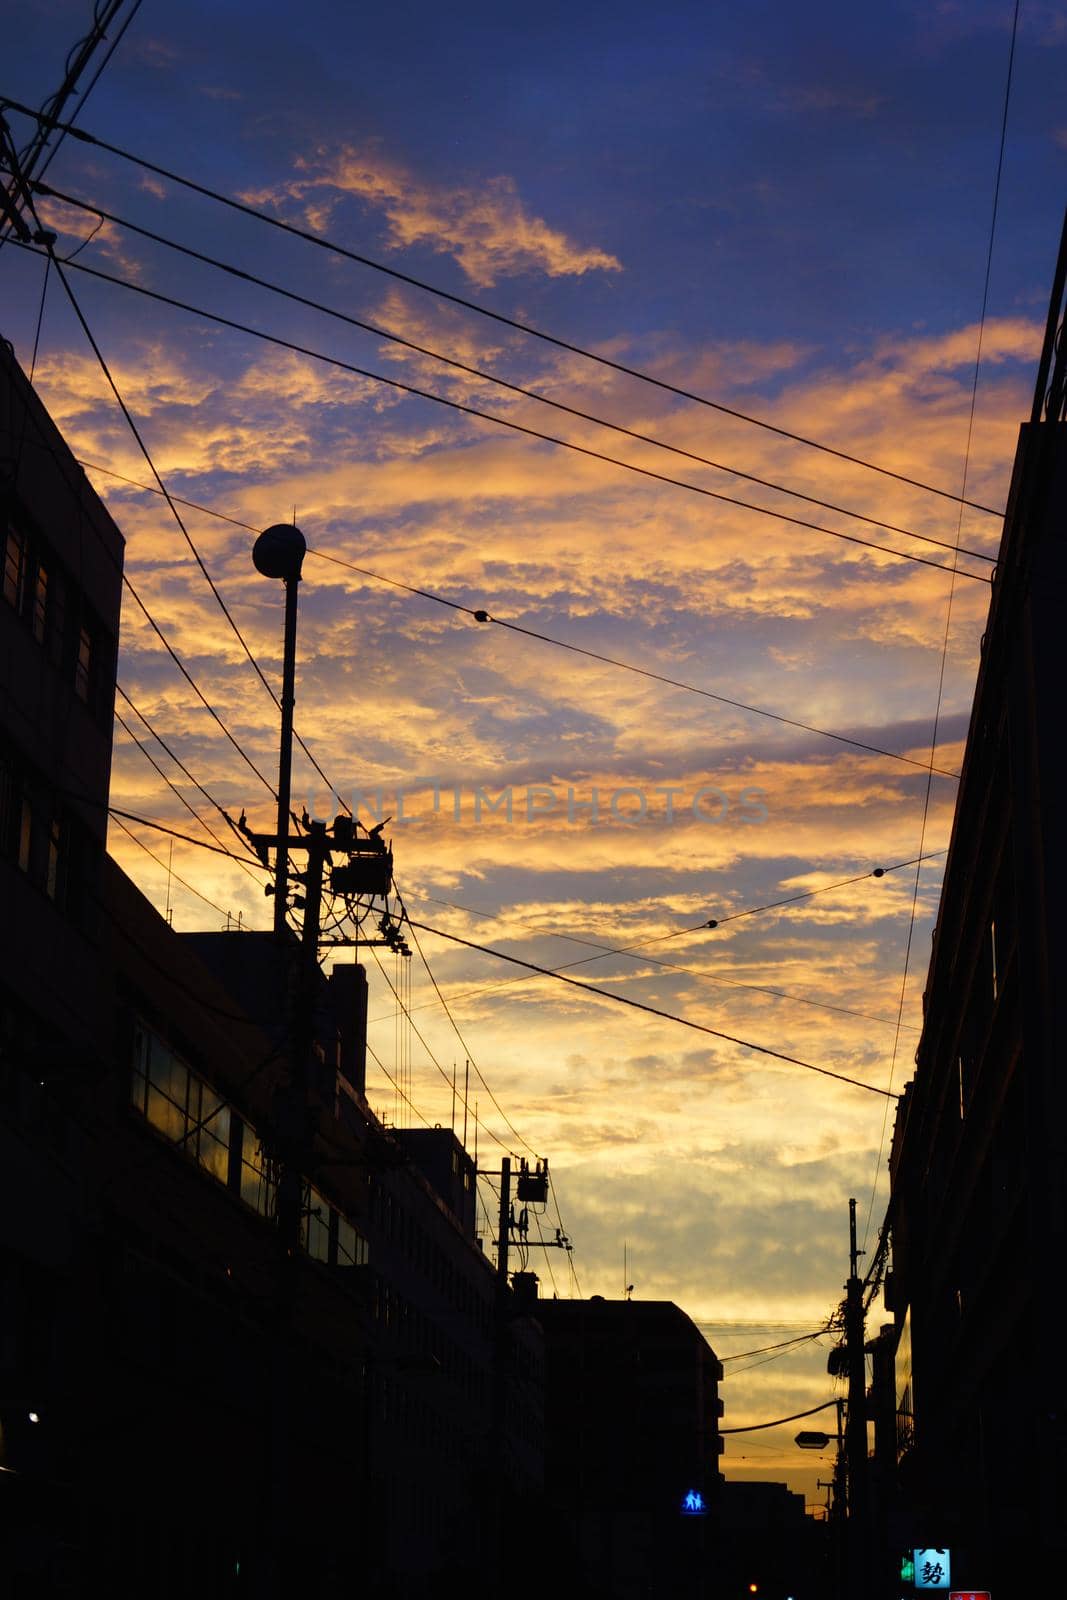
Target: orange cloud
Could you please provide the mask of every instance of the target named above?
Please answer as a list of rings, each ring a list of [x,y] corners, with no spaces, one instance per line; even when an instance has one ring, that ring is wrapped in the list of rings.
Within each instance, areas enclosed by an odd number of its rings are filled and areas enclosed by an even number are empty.
[[[309,224],[320,232],[330,229],[339,200],[351,196],[385,213],[392,249],[421,245],[454,257],[470,280],[479,287],[489,287],[500,277],[536,271],[551,277],[580,276],[590,271],[619,271],[622,264],[611,254],[596,247],[579,245],[526,209],[513,179],[505,175],[489,178],[482,187],[429,185],[381,154],[345,146],[335,152],[321,147],[312,157],[299,159],[296,168],[304,174],[274,188],[248,193],[242,197],[258,205],[295,200],[301,204]]]

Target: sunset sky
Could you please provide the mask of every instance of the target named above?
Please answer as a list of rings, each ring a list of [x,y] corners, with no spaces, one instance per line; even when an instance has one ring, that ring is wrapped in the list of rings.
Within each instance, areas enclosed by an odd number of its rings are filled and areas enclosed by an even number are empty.
[[[179,509],[201,556],[268,677],[280,678],[281,590],[250,567],[251,531],[295,516],[310,545],[301,591],[297,726],[340,797],[383,795],[401,891],[414,921],[555,968],[645,1004],[895,1094],[908,1079],[977,658],[1000,519],[960,504],[1011,34],[1011,3],[748,5],[337,6],[146,1],[78,117],[85,131],[408,276],[708,400],[942,491],[940,496],[661,388],[228,209],[116,155],[68,138],[46,173],[55,189],[382,330],[367,333],[53,198],[40,202],[60,257],[190,303],[183,311],[71,268],[67,279],[168,489],[207,510]],[[452,1067],[470,1053],[480,1161],[495,1168],[504,1149],[548,1156],[573,1253],[530,1251],[547,1291],[672,1298],[702,1326],[726,1366],[724,1427],[786,1416],[832,1397],[826,1340],[743,1357],[826,1323],[848,1272],[848,1196],[855,1196],[870,1251],[885,1207],[892,1100],[418,933],[466,1044],[456,1036],[417,957],[409,970],[414,1037],[397,1024],[393,956],[371,966],[371,1103],[390,1122],[450,1121]],[[278,719],[164,502],[138,488],[150,475],[54,270],[46,287],[34,382],[125,535],[128,576],[226,725],[273,783]],[[1019,423],[1028,413],[1063,210],[1067,7],[1022,4],[965,494],[985,508],[1003,509]],[[206,714],[127,596],[118,682],[197,779],[228,807],[269,828],[271,797]],[[112,853],[178,929],[271,924],[261,876],[186,844],[157,831],[110,829]],[[73,0],[10,0],[0,94],[39,107],[55,89],[90,8]],[[729,1439],[723,1470],[814,1489],[830,1464],[794,1449],[795,1425]],[[0,331],[29,370],[46,264],[11,245],[0,254]],[[112,803],[190,834],[190,814],[117,725]],[[385,331],[685,453],[671,453],[389,342]],[[644,469],[651,477],[399,390],[387,378]],[[338,809],[327,785],[299,755],[293,792],[317,816]],[[209,311],[361,369],[362,375],[208,320]],[[819,532],[833,529],[951,568],[957,539],[961,577]],[[220,820],[156,744],[153,756],[212,827]],[[529,636],[533,632],[677,681],[679,688]],[[785,513],[816,530],[662,481],[662,477]],[[859,880],[776,909],[735,915],[846,879]],[[944,680],[927,815],[923,812],[944,651]],[[455,601],[466,613],[408,593],[387,578]],[[477,608],[530,633],[472,619]],[[20,145],[32,123],[9,113]]]

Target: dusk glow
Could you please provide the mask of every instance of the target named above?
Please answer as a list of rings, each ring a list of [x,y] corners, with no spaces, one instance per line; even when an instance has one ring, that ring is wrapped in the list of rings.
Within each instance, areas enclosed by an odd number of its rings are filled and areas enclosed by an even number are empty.
[[[1018,428],[1029,410],[1062,214],[1067,20],[1054,4],[1021,8],[985,322],[980,324],[1013,16],[1007,4],[850,6],[564,5],[210,6],[153,0],[139,11],[76,121],[88,135],[350,251],[333,253],[100,146],[65,138],[37,205],[84,317],[203,562],[266,677],[280,693],[283,593],[250,559],[260,529],[294,521],[308,542],[300,588],[295,727],[323,772],[296,748],[292,806],[329,822],[348,803],[392,842],[397,885],[460,1039],[416,954],[370,959],[368,1099],[398,1127],[454,1123],[484,1167],[505,1154],[548,1157],[556,1200],[537,1224],[575,1249],[529,1250],[545,1296],[676,1301],[725,1363],[723,1429],[802,1413],[845,1391],[826,1371],[827,1327],[848,1276],[848,1197],[858,1196],[861,1247],[873,1253],[886,1202],[895,1098],[912,1074],[939,890]],[[125,537],[125,573],[225,725],[274,788],[280,721],[164,500],[59,280],[39,249],[7,244],[1,330]],[[111,804],[123,812],[211,842],[132,737],[217,833],[222,820],[138,719],[138,711],[229,814],[270,830],[273,798],[198,701],[127,592],[123,606]],[[129,819],[111,821],[108,850],[178,930],[271,927],[263,874]],[[88,21],[83,0],[12,0],[0,94],[38,109]],[[820,1504],[835,1450],[800,1452],[794,1423],[726,1439],[725,1476],[786,1482]],[[6,113],[20,145],[34,123]]]

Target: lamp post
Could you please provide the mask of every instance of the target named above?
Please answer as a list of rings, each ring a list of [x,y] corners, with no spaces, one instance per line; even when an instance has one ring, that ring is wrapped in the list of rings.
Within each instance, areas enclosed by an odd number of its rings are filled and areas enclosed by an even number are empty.
[[[306,546],[306,539],[295,525],[278,524],[267,528],[257,539],[252,555],[254,566],[264,576],[285,582],[285,610],[278,794],[277,837],[275,864],[275,900],[273,925],[275,934],[283,935],[287,929],[288,842],[292,757],[298,585]]]

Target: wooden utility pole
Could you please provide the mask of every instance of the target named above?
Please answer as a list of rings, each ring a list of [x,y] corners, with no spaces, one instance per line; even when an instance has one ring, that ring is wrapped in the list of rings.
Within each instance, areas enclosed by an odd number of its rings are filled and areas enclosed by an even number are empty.
[[[858,1273],[858,1259],[862,1252],[857,1249],[856,1200],[852,1197],[849,1201],[850,1219],[850,1274],[846,1287],[846,1343],[848,1390],[845,1448],[847,1468],[848,1540],[848,1592],[859,1594],[862,1589],[868,1546],[867,1441],[866,1386],[863,1285]]]

